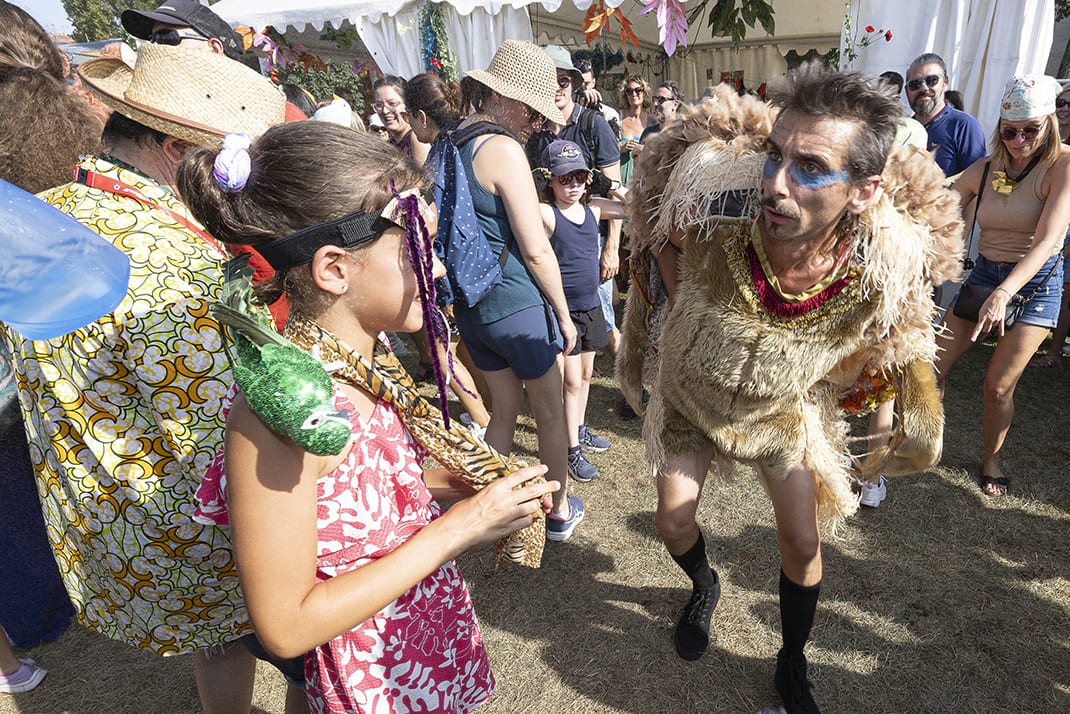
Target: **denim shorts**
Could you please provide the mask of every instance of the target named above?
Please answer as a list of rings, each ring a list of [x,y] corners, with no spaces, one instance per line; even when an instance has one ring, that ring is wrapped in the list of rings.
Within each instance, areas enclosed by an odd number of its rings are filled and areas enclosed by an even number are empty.
[[[546,303],[524,309],[493,322],[485,324],[469,322],[460,317],[457,322],[461,337],[476,367],[486,372],[499,371],[510,367],[520,380],[529,380],[541,377],[554,365],[558,354],[563,350],[564,344],[552,309]]]
[[[608,332],[605,327],[605,322],[601,307],[596,307],[586,311],[570,311],[570,316],[577,331],[576,345],[570,355],[579,355],[584,352],[593,352],[605,348],[608,344]]]
[[[614,279],[611,278],[599,284],[597,290],[607,333],[612,331],[616,324],[615,313],[613,302]]]
[[[1049,258],[1026,285],[1017,294],[1027,298],[1041,283],[1053,265],[1058,264],[1051,276],[1035,296],[1026,303],[1018,323],[1053,329],[1056,326],[1061,306],[1063,286],[1063,259],[1061,255],[1056,255]],[[995,288],[1002,283],[1014,268],[1016,263],[992,261],[979,254],[974,266],[966,280],[967,283]],[[951,305],[952,310],[958,298],[957,294]]]

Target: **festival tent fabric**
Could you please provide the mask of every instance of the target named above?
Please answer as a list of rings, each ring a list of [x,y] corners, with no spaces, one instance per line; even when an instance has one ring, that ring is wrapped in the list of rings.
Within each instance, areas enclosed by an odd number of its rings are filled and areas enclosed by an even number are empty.
[[[1015,73],[1043,73],[1052,42],[1055,0],[930,0],[912,5],[914,11],[904,12],[902,0],[851,0],[845,11],[851,22],[853,38],[842,38],[845,4],[842,0],[773,0],[776,37],[769,37],[760,27],[749,31],[738,49],[727,38],[711,36],[702,19],[687,32],[688,44],[665,62],[659,52],[659,33],[654,14],[638,15],[644,3],[637,0],[604,0],[605,7],[619,7],[630,21],[642,47],[623,46],[624,52],[633,51],[649,79],[674,78],[692,98],[706,86],[720,81],[722,71],[743,71],[746,85],[753,87],[787,70],[790,60],[821,55],[839,44],[845,67],[874,77],[889,69],[905,74],[911,59],[924,52],[937,52],[948,64],[951,87],[964,93],[968,111],[980,119],[987,134],[993,130],[1004,82]],[[382,72],[408,77],[422,71],[418,19],[425,0],[221,0],[211,8],[234,25],[302,29],[307,25],[317,29],[350,21]],[[511,39],[560,44],[573,49],[587,47],[582,27],[584,14],[595,0],[442,0],[447,35],[460,72],[486,67],[501,41]],[[867,26],[894,33],[891,42],[878,37],[862,48],[856,42]],[[614,50],[622,48],[613,22],[604,43]],[[847,44],[854,41],[858,57],[846,63]]]
[[[950,88],[960,91],[964,95],[966,111],[978,118],[988,137],[995,129],[1004,85],[1014,74],[1042,74],[1048,61],[1054,30],[1055,0],[943,0],[925,3],[926,13],[903,12],[902,3],[885,0],[852,0],[850,15],[862,23],[857,27],[894,28],[895,38],[892,42],[876,42],[865,48],[848,68],[873,77],[890,68],[905,75],[911,60],[924,52],[936,52],[947,64]]]
[[[794,0],[773,0],[777,22],[777,37],[771,38],[758,28],[736,49],[728,38],[712,38],[704,20],[689,28],[687,49],[682,47],[667,62],[660,50],[657,13],[638,14],[645,4],[636,0],[603,0],[606,8],[620,7],[638,38],[641,47],[622,46],[617,20],[612,20],[600,45],[632,52],[637,61],[630,71],[639,71],[655,82],[668,75],[680,82],[688,96],[695,96],[709,84],[718,82],[722,71],[743,71],[750,87],[787,70],[785,55],[794,50],[800,55],[815,51],[821,54],[837,46],[844,7],[842,0],[811,0],[803,10]],[[384,73],[411,76],[425,69],[420,65],[418,18],[425,1],[390,2],[383,0],[222,0],[211,8],[233,25],[248,25],[258,30],[272,25],[276,30],[339,27],[346,20],[354,26],[366,48]],[[558,44],[575,49],[587,47],[583,26],[585,13],[595,0],[443,0],[442,4],[449,37],[459,72],[486,67],[498,45],[507,38]]]

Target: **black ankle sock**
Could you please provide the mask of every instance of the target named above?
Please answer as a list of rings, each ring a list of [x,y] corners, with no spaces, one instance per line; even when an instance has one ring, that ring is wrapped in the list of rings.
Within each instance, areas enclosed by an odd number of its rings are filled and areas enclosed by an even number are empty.
[[[712,588],[717,582],[717,576],[710,566],[706,555],[704,538],[700,530],[696,543],[683,554],[678,556],[672,555],[674,560],[692,581],[696,589]]]
[[[568,454],[571,456],[581,452],[583,447],[579,446],[575,446],[577,447],[570,447],[568,450]]]
[[[821,581],[812,586],[803,586],[791,581],[781,570],[779,588],[783,646],[786,655],[801,655],[810,633],[820,592]]]

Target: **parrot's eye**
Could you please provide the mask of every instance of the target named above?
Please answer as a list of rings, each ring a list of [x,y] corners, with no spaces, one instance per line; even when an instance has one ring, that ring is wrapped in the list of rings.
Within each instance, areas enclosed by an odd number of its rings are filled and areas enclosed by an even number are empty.
[[[325,417],[320,413],[315,413],[317,414],[310,415],[300,427],[304,430],[310,430],[315,429],[325,421]]]

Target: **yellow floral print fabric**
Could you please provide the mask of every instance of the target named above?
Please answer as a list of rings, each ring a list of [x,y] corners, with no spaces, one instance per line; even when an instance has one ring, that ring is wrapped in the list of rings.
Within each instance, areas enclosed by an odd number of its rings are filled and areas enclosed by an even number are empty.
[[[114,312],[75,332],[49,341],[29,341],[4,326],[3,334],[14,355],[22,408],[48,532],[62,575],[83,624],[110,637],[161,655],[179,654],[233,640],[250,631],[227,534],[222,528],[195,523],[193,492],[223,441],[222,401],[232,382],[218,326],[207,308],[221,290],[224,256],[213,246],[162,212],[133,200],[74,183],[46,191],[41,197],[105,237],[129,256],[132,268],[128,293]],[[135,186],[155,202],[187,217],[188,211],[167,188],[99,158],[83,159],[82,167]]]

